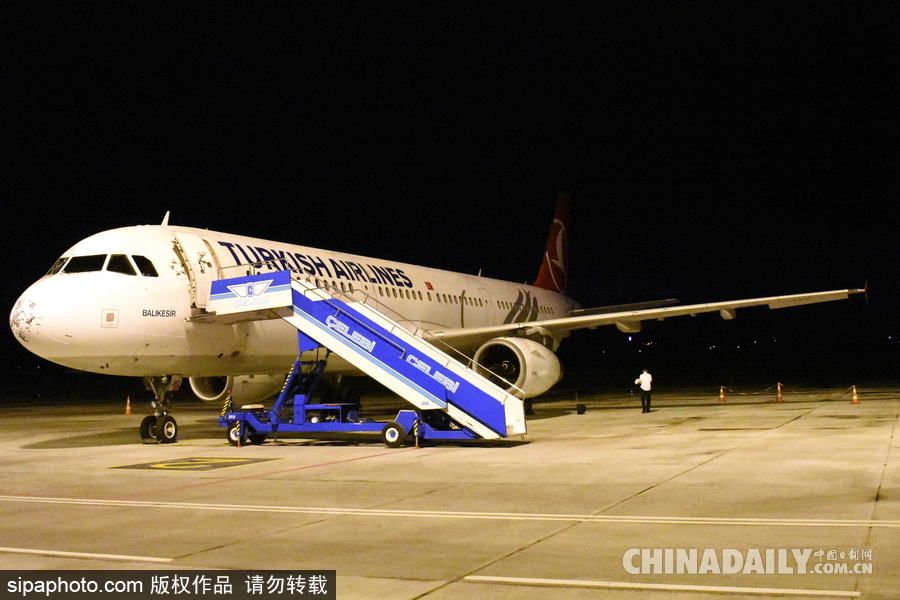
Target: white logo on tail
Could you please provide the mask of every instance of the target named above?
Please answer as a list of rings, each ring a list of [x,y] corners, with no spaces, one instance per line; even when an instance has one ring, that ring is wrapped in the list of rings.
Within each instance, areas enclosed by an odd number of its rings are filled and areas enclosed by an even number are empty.
[[[550,276],[554,284],[559,292],[563,292],[566,287],[567,280],[565,260],[566,258],[567,233],[563,222],[555,218],[553,228],[559,227],[556,233],[554,252],[552,257],[549,246],[546,255],[548,262]]]

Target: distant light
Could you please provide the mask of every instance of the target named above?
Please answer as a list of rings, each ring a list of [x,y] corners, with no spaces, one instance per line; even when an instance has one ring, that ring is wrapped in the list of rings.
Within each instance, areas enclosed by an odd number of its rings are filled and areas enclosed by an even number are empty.
[[[631,342],[632,340],[632,336],[628,336],[628,341]]]

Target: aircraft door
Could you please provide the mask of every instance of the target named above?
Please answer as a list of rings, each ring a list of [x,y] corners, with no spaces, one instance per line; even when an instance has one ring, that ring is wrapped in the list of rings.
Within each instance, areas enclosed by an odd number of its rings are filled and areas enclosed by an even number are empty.
[[[176,232],[174,243],[175,250],[184,266],[190,280],[192,304],[198,308],[206,308],[208,301],[212,282],[218,278],[219,261],[212,247],[206,240],[195,234],[183,232]]]

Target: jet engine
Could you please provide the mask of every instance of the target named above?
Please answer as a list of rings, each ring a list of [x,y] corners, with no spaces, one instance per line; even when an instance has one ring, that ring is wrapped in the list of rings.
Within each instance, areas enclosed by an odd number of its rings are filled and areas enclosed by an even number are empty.
[[[537,396],[545,392],[558,382],[562,376],[562,367],[556,355],[543,345],[528,339],[522,338],[503,337],[491,340],[480,347],[474,357],[476,372],[486,377],[495,384],[520,398],[529,398]]]
[[[208,402],[224,402],[230,390],[235,403],[249,403],[270,397],[280,392],[285,380],[285,375],[243,375],[239,376],[215,377],[189,377],[190,386],[196,396],[201,400]]]

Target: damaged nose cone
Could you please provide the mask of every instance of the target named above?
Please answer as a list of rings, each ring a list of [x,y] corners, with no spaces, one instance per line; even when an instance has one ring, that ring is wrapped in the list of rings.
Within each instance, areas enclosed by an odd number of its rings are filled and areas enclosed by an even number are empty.
[[[11,330],[20,343],[27,345],[29,341],[29,335],[36,318],[34,311],[36,304],[23,296],[17,301],[10,314],[9,322]]]
[[[67,354],[67,348],[72,340],[72,330],[73,318],[66,306],[66,302],[59,299],[65,297],[65,290],[58,289],[54,286],[48,286],[39,281],[23,293],[14,306],[10,314],[10,329],[18,341],[31,352],[48,360]]]

